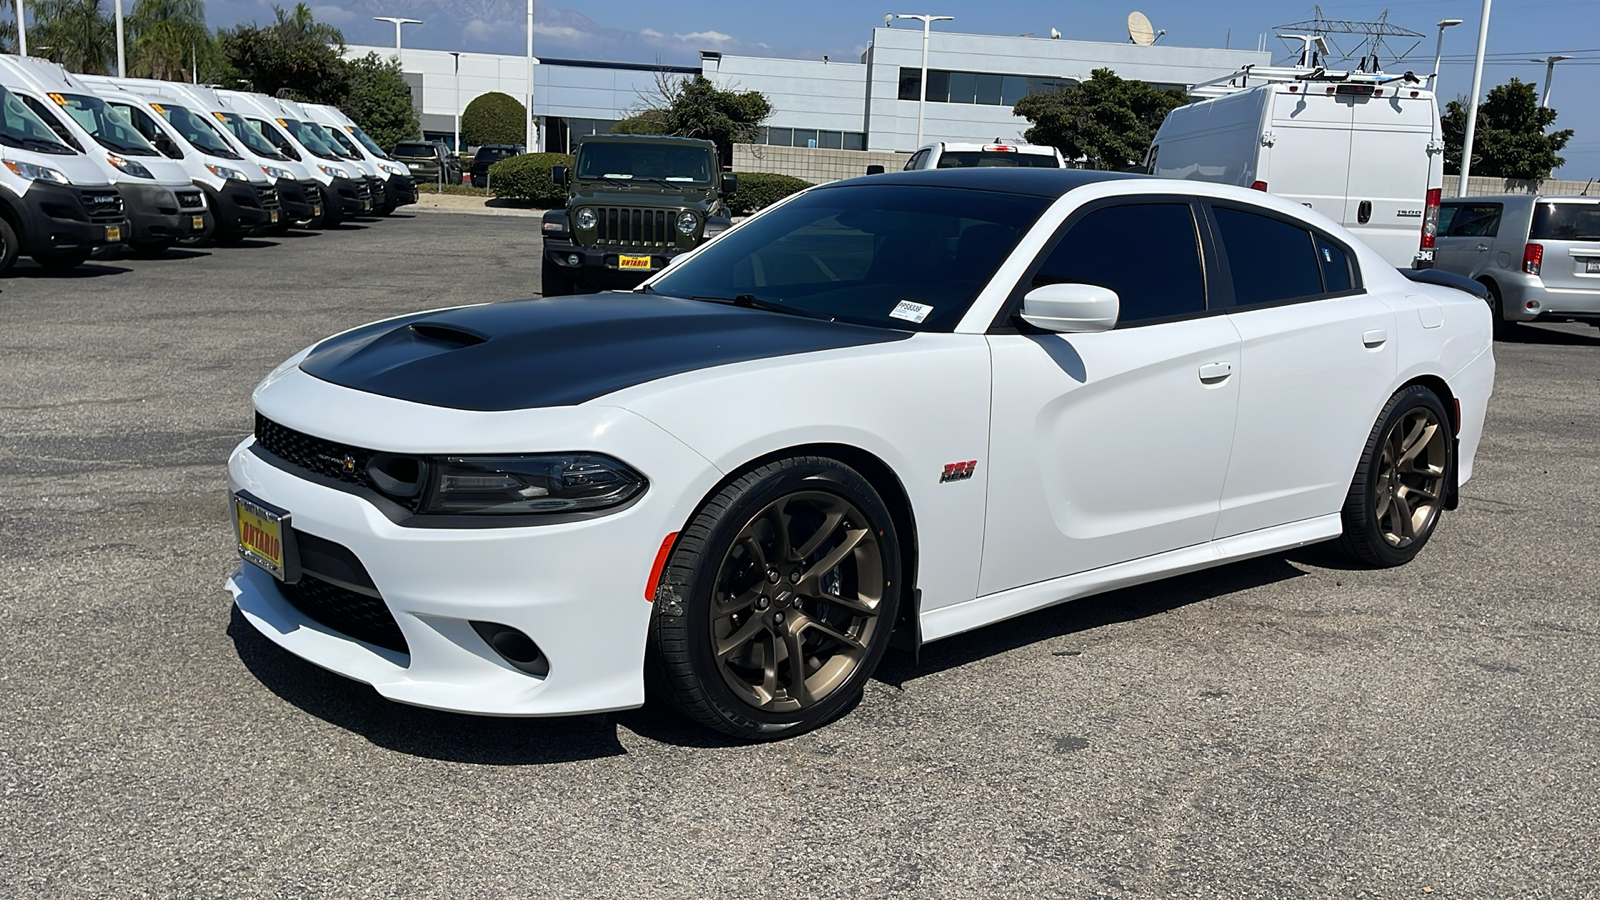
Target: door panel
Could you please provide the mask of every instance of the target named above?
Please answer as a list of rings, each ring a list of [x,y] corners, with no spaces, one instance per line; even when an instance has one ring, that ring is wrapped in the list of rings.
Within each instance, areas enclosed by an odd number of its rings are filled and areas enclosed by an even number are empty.
[[[992,335],[989,339],[993,361],[993,420],[988,470],[989,499],[980,595],[1205,542],[1213,535],[1234,431],[1240,364],[1238,334],[1227,316],[1213,316],[1092,334]]]
[[[1337,221],[1354,225],[1354,218],[1345,221],[1353,108],[1348,102],[1334,102],[1329,98],[1281,94],[1274,97],[1274,108],[1270,126],[1273,142],[1263,155],[1268,164],[1260,175],[1267,183],[1269,191],[1309,207]]]

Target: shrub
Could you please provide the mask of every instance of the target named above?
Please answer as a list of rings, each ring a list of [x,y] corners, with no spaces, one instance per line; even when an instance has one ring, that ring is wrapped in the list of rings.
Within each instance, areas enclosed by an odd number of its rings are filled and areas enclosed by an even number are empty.
[[[462,112],[461,135],[464,145],[477,146],[490,143],[505,144],[521,144],[525,142],[527,133],[526,107],[519,100],[501,92],[489,92],[474,98]]]
[[[767,173],[738,173],[738,189],[726,199],[734,215],[749,215],[801,190],[813,186],[810,182],[791,176]]]
[[[493,163],[489,169],[489,187],[496,198],[524,201],[541,208],[560,208],[566,204],[566,190],[550,179],[550,169],[554,166],[573,166],[573,158],[570,154],[550,153],[534,153],[509,157]]]

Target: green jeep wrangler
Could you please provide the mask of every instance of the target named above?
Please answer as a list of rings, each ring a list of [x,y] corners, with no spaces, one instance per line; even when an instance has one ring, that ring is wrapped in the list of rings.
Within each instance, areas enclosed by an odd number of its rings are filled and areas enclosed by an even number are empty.
[[[634,287],[678,256],[731,226],[726,196],[736,189],[736,175],[721,173],[715,144],[704,140],[670,137],[623,135],[593,135],[580,139],[571,172],[561,165],[551,169],[552,181],[568,190],[567,208],[545,212],[542,223],[543,246],[542,295],[555,297],[578,291]]]

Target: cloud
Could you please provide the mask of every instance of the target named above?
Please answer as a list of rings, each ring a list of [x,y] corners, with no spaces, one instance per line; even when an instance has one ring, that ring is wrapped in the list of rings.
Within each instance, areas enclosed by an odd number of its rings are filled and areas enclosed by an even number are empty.
[[[734,40],[733,36],[715,31],[704,31],[684,34],[674,34],[673,38],[679,41],[688,43],[701,42],[708,42],[716,44],[724,44]]]

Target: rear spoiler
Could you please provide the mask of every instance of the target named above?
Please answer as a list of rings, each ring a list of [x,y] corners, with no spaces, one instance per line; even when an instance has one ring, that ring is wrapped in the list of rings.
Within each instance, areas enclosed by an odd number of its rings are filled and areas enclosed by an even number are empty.
[[[1468,293],[1482,300],[1487,300],[1490,296],[1488,290],[1483,284],[1461,275],[1434,269],[1400,268],[1399,272],[1412,282],[1452,288]]]

